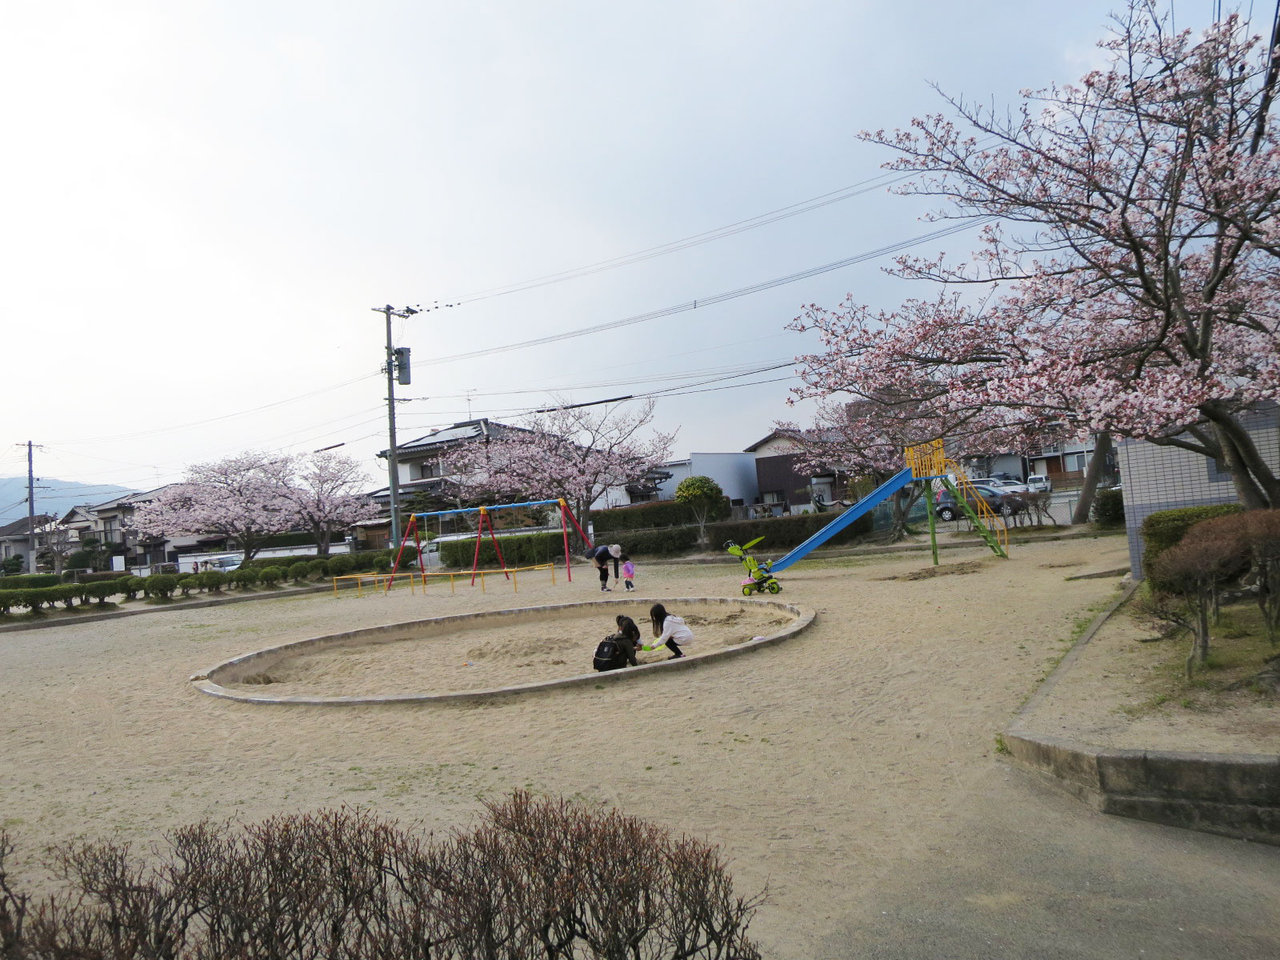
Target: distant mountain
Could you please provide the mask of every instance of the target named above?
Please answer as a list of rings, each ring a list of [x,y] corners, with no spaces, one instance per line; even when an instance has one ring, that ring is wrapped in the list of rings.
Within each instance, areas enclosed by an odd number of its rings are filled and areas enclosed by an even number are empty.
[[[102,503],[123,495],[137,491],[111,484],[89,484],[41,477],[35,484],[35,513],[61,516],[74,506],[86,504],[92,505]],[[27,495],[27,477],[0,478],[0,524],[6,524],[28,516]]]

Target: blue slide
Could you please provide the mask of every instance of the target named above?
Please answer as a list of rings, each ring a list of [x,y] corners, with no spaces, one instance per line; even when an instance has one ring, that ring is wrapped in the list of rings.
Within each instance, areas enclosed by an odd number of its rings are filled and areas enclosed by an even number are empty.
[[[845,510],[799,545],[770,565],[770,570],[775,573],[785,569],[827,541],[877,505],[913,481],[914,477],[910,468],[906,468],[882,484],[870,493]]]

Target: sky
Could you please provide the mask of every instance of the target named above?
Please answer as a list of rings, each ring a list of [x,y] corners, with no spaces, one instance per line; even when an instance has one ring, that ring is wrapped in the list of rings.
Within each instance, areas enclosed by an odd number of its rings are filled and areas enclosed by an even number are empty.
[[[396,387],[399,443],[474,415],[510,421],[539,406],[659,392],[653,427],[677,433],[672,456],[741,450],[768,434],[776,421],[812,418],[809,402],[788,408],[795,358],[817,344],[785,327],[809,303],[833,308],[848,296],[885,309],[927,290],[884,273],[892,258],[867,255],[936,230],[921,199],[889,194],[881,166],[891,155],[858,139],[858,131],[907,127],[914,116],[947,109],[939,93],[1015,106],[1020,90],[1073,81],[1102,60],[1096,46],[1119,2],[649,0],[645,3],[526,2],[187,0],[45,3],[17,0],[0,7],[0,63],[6,148],[0,156],[0,310],[5,332],[0,477],[25,475],[28,440],[38,476],[146,490],[181,478],[188,467],[252,450],[296,454],[336,445],[368,470],[371,489],[386,481],[385,306],[422,308],[391,325],[394,344],[412,350],[412,384]],[[1203,27],[1215,3],[1176,6],[1177,27]],[[964,256],[974,232],[912,247]],[[770,282],[857,257],[860,262],[789,283]],[[600,332],[518,346],[594,327]]]

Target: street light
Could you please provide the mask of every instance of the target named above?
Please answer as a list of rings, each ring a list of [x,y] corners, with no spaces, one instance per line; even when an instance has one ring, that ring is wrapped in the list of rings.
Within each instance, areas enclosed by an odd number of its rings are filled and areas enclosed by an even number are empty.
[[[399,497],[397,451],[395,417],[396,352],[392,342],[391,317],[407,318],[419,312],[418,308],[407,306],[398,310],[389,304],[372,310],[384,314],[386,323],[386,350],[385,365],[387,381],[388,422],[389,434],[388,465],[391,527],[391,545],[398,545],[400,538]]]

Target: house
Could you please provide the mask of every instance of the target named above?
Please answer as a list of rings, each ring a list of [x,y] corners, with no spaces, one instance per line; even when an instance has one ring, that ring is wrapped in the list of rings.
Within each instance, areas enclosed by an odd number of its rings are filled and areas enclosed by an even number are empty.
[[[226,540],[224,536],[162,538],[141,536],[130,526],[137,507],[153,500],[177,484],[168,484],[150,491],[128,494],[87,508],[94,519],[94,529],[91,535],[113,553],[113,568],[120,569],[150,566],[168,562],[177,562],[179,554],[218,545]]]
[[[25,561],[24,572],[35,572],[30,554],[31,550],[31,540],[33,527],[37,537],[37,553],[39,549],[39,531],[45,526],[55,521],[55,517],[44,514],[38,514],[34,517],[25,517],[0,527],[0,560],[8,560],[13,557],[22,557]]]
[[[753,455],[758,495],[755,500],[765,511],[777,515],[811,509],[817,497],[829,503],[843,493],[838,488],[838,478],[833,474],[811,477],[796,468],[800,457],[797,451],[796,436],[792,431],[776,430],[747,448],[745,452]]]
[[[418,503],[433,509],[448,509],[457,505],[458,484],[450,472],[447,453],[463,444],[481,439],[486,440],[526,431],[522,428],[484,418],[460,422],[434,431],[407,443],[397,445],[396,470],[398,497],[402,507],[412,496]],[[383,549],[390,544],[390,519],[357,524],[356,537],[361,549]],[[371,492],[369,496],[390,516],[390,485]],[[386,460],[390,451],[385,448],[376,455]]]
[[[651,471],[645,482],[626,485],[631,504],[656,500],[672,500],[681,481],[691,476],[705,476],[717,482],[734,507],[754,504],[758,496],[758,487],[755,457],[750,453],[695,453],[684,459],[668,461],[657,470]]]
[[[1132,574],[1136,579],[1143,577],[1142,558],[1145,547],[1141,535],[1142,522],[1153,512],[1182,507],[1239,502],[1231,475],[1216,461],[1189,450],[1126,439],[1117,443],[1117,456],[1124,497],[1126,531],[1128,538]],[[1280,405],[1266,402],[1241,418],[1241,423],[1253,439],[1259,453],[1272,470],[1280,473]]]

